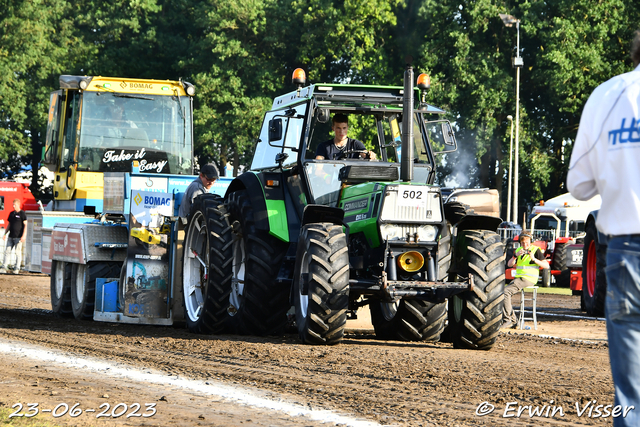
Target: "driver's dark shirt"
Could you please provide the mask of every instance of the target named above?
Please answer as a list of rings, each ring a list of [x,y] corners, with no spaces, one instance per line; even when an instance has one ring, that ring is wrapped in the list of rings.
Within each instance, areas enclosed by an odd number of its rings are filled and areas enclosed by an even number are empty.
[[[341,149],[335,146],[333,139],[324,142],[319,145],[316,151],[316,156],[321,156],[328,160],[335,160],[339,157],[341,152],[345,151],[360,150],[366,150],[365,146],[361,141],[351,138],[347,138],[347,144]],[[350,158],[356,158],[360,157],[360,153],[352,153],[347,156]]]

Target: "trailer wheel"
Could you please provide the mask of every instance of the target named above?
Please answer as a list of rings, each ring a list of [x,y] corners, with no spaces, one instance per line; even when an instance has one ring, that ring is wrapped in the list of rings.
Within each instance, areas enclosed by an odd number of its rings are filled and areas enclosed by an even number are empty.
[[[71,264],[61,261],[57,261],[53,260],[51,265],[50,292],[52,310],[55,316],[67,318],[73,317],[73,313],[71,301]]]
[[[472,290],[455,295],[449,299],[449,324],[454,348],[460,348],[489,350],[494,344],[498,335],[502,317],[502,306],[505,277],[505,266],[503,245],[499,235],[494,232],[486,230],[465,230],[458,238],[456,246],[467,274],[473,276],[474,286]]]
[[[445,302],[437,304],[415,299],[401,299],[393,304],[374,300],[370,304],[371,318],[377,338],[391,340],[438,342],[445,327],[445,322],[447,314]]]
[[[183,258],[183,301],[185,309],[185,317],[188,329],[193,333],[212,334],[223,332],[228,317],[229,297],[231,286],[231,230],[226,209],[220,196],[213,194],[203,194],[195,199],[192,206],[184,241]]]
[[[581,304],[589,316],[603,316],[607,284],[605,272],[606,260],[606,246],[598,244],[595,222],[591,221],[587,225],[585,230],[586,232],[584,243],[583,267],[582,272],[583,276],[582,299]]]
[[[289,300],[290,286],[286,283],[277,283],[276,278],[289,243],[284,242],[257,228],[255,222],[254,211],[246,191],[242,190],[230,194],[226,203],[233,232],[232,257],[231,269],[232,273],[230,300],[230,321],[235,332],[242,334],[265,335],[282,333],[287,320],[286,313],[290,309]],[[266,215],[266,212],[256,212],[255,214]]]
[[[302,230],[298,245],[293,287],[296,322],[302,343],[331,345],[339,343],[343,338],[349,299],[349,258],[346,237],[341,226],[328,223],[315,223],[305,225]]]
[[[72,264],[71,275],[71,303],[74,317],[79,320],[92,320],[94,311],[96,278],[110,278],[119,277],[121,267],[121,263],[113,262],[90,262],[86,264]]]

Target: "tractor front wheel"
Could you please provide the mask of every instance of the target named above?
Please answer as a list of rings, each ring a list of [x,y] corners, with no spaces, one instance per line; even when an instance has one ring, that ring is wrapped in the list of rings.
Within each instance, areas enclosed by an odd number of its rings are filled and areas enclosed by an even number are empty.
[[[229,297],[231,286],[231,257],[232,235],[227,212],[220,196],[213,194],[203,194],[196,198],[192,206],[185,235],[183,251],[183,298],[187,327],[192,333],[211,334],[223,332],[228,316],[228,310],[230,306]]]
[[[452,340],[455,348],[459,348],[489,350],[494,344],[499,333],[502,317],[503,295],[505,279],[505,266],[503,245],[499,235],[493,231],[483,230],[466,230],[461,233],[456,244],[457,250],[463,259],[463,263],[466,274],[473,277],[473,289],[455,295],[449,299],[449,321]]]
[[[299,239],[293,285],[296,323],[302,343],[327,345],[339,343],[343,338],[349,299],[349,259],[346,238],[341,226],[328,223],[313,223],[304,226]]]

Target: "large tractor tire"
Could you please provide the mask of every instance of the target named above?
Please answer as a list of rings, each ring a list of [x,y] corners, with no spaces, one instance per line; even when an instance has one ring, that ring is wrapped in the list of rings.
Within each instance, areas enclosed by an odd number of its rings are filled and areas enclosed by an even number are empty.
[[[504,249],[499,235],[494,232],[486,230],[464,230],[458,238],[457,249],[460,253],[466,274],[472,276],[474,283],[473,289],[456,295],[449,299],[449,324],[452,342],[455,348],[489,350],[494,344],[499,333],[502,317],[503,295],[505,279],[505,270]]]
[[[71,277],[71,303],[74,317],[79,320],[92,320],[94,311],[96,282],[97,278],[114,278],[119,277],[122,263],[116,262],[89,262],[86,264],[72,264]]]
[[[289,302],[290,287],[285,283],[280,283],[276,281],[279,270],[288,247],[288,243],[282,241],[266,232],[256,228],[254,213],[246,191],[238,191],[229,195],[226,204],[233,233],[232,258],[232,280],[230,298],[231,305],[230,310],[232,327],[237,334],[266,335],[283,333],[287,319],[286,314],[290,307]],[[255,214],[266,215],[266,211]]]
[[[444,211],[445,219],[450,222],[452,226],[456,224],[466,215],[475,213],[473,209],[471,209],[469,205],[457,201],[444,204]]]
[[[595,222],[591,220],[586,227],[586,234],[584,242],[583,257],[583,265],[582,305],[589,316],[604,316],[604,308],[607,285],[605,272],[606,262],[606,246],[598,243]]]
[[[201,334],[215,334],[223,332],[229,317],[231,285],[232,232],[227,211],[220,196],[213,194],[204,194],[197,197],[192,205],[185,234],[183,250],[183,267],[182,272],[184,313],[187,326],[191,332]]]
[[[58,317],[69,318],[73,317],[73,313],[71,301],[71,272],[72,268],[71,264],[61,261],[57,261],[53,260],[51,266],[50,289],[51,304],[54,315]]]
[[[300,338],[303,343],[325,345],[338,344],[343,338],[349,299],[349,258],[346,237],[341,226],[328,223],[312,223],[304,226],[298,244],[294,277],[294,299],[296,322]]]
[[[370,303],[371,318],[377,338],[389,340],[438,342],[445,327],[445,321],[447,316],[446,303],[437,304],[415,299],[401,299],[396,302],[390,303],[374,301]]]

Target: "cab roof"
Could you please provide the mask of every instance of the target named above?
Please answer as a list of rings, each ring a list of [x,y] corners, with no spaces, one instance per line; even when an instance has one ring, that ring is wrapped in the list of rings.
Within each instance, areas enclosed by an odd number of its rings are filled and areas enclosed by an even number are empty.
[[[315,98],[320,106],[338,109],[342,107],[363,107],[372,111],[393,111],[402,112],[404,88],[400,86],[386,86],[339,84],[327,84],[323,83],[311,85],[278,97],[274,99],[272,110],[283,108],[308,100]],[[437,114],[445,114],[444,110],[429,104],[422,104],[414,111],[419,112]],[[415,87],[415,100],[419,99],[420,91]]]

